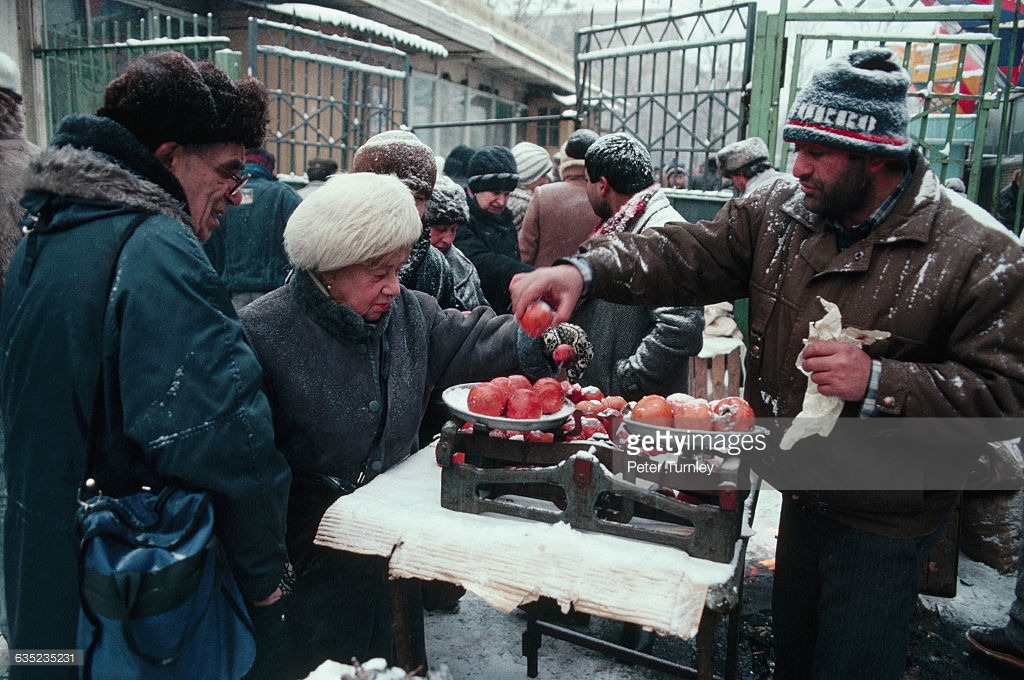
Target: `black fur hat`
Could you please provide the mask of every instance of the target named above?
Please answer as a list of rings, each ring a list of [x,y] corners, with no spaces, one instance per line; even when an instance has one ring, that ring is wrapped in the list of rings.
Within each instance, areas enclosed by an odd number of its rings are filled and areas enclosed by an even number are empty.
[[[518,185],[517,163],[512,153],[508,148],[501,146],[486,146],[475,152],[468,165],[468,186],[473,192],[490,191],[513,191]]]

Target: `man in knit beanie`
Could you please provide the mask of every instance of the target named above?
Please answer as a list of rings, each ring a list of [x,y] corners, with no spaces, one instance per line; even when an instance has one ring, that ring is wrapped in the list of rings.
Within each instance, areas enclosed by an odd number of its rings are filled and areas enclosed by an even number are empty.
[[[591,234],[599,221],[591,206],[587,193],[587,179],[584,159],[591,144],[598,139],[598,135],[590,129],[580,129],[571,134],[561,148],[561,181],[538,187],[534,192],[526,211],[518,236],[521,259],[525,263],[535,266],[548,266],[557,258],[571,255]]]
[[[543,147],[529,142],[519,142],[511,150],[516,161],[519,178],[518,186],[511,192],[507,205],[513,216],[513,222],[518,233],[520,229],[527,206],[535,190],[549,182],[549,173],[553,167],[551,157]]]
[[[458,230],[454,244],[472,261],[480,276],[484,293],[491,307],[499,314],[509,312],[512,307],[507,286],[516,273],[532,270],[532,266],[521,263],[516,232],[511,211],[507,209],[508,197],[518,185],[519,178],[516,161],[510,150],[501,146],[487,146],[476,151],[468,164],[467,190],[470,218],[467,224]]]
[[[717,155],[720,170],[723,178],[731,180],[738,194],[742,196],[747,195],[763,185],[780,178],[787,177],[791,180],[791,176],[774,169],[770,163],[768,146],[761,137],[751,137],[727,145],[720,150]]]
[[[352,171],[396,176],[412,191],[421,219],[424,213],[426,202],[430,199],[437,176],[437,166],[433,150],[411,132],[400,130],[391,130],[374,135],[358,148],[353,159]],[[445,256],[430,244],[429,230],[425,225],[420,237],[414,245],[408,261],[399,272],[400,282],[408,288],[431,294],[445,308],[456,306],[453,277]]]
[[[787,448],[750,454],[751,465],[782,494],[773,594],[774,679],[849,679],[898,680],[903,678],[922,568],[955,512],[960,492],[991,440],[1002,440],[1001,424],[1013,421],[1024,408],[1024,264],[1016,238],[988,215],[946,190],[908,134],[909,75],[891,49],[872,47],[835,57],[825,64],[798,95],[782,133],[795,146],[794,183],[775,182],[725,204],[713,220],[595,238],[565,264],[518,276],[512,285],[514,311],[521,315],[530,301],[546,294],[556,303],[556,322],[570,317],[581,295],[629,303],[663,305],[708,304],[749,296],[749,350],[744,395],[756,416],[786,436]],[[880,338],[868,344],[813,338],[823,330],[818,323],[828,313],[850,338]],[[1009,628],[971,641],[1009,655],[1016,633]],[[802,413],[807,395],[826,402],[831,418]],[[980,419],[993,431],[975,437],[958,429]],[[817,426],[814,431],[788,425],[792,422]]]

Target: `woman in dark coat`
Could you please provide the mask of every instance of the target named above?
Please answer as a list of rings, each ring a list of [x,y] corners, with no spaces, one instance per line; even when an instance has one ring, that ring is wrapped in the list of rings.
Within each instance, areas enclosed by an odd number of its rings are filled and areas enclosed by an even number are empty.
[[[392,623],[385,560],[339,552],[312,545],[322,513],[336,498],[368,483],[418,449],[418,428],[433,389],[517,372],[535,378],[555,372],[542,340],[528,338],[511,316],[498,316],[484,306],[467,313],[441,308],[433,297],[401,286],[397,275],[421,233],[421,222],[410,191],[395,177],[353,173],[334,177],[296,208],[285,230],[285,246],[296,273],[288,284],[244,308],[240,314],[265,372],[278,444],[290,463],[294,477],[289,512],[287,544],[296,575],[295,589],[285,600],[292,677],[302,677],[326,659],[366,659],[379,656],[394,660]]]
[[[500,314],[511,312],[511,299],[507,289],[515,273],[532,271],[533,267],[521,261],[516,230],[512,213],[506,206],[511,192],[518,184],[517,164],[509,149],[499,146],[489,146],[478,150],[470,160],[468,186],[469,222],[458,230],[454,244],[472,261],[480,276],[483,291],[491,307]]]

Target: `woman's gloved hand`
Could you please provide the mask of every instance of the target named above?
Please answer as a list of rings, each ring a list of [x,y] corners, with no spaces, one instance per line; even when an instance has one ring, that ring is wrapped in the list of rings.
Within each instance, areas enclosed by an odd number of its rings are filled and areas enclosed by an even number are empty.
[[[541,337],[544,351],[556,366],[565,368],[567,380],[578,383],[594,354],[594,349],[584,330],[578,326],[570,323],[561,323],[544,331]]]

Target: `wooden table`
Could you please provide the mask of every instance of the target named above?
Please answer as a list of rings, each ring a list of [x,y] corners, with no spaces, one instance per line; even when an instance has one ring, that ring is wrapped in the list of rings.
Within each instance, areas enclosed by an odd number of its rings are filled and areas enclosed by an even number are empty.
[[[608,619],[639,624],[660,634],[696,640],[699,658],[697,670],[637,657],[639,661],[705,680],[713,677],[714,636],[720,614],[731,614],[726,677],[735,674],[735,653],[747,531],[739,537],[733,562],[726,564],[697,559],[676,548],[599,533],[577,531],[565,524],[549,524],[506,516],[470,514],[448,510],[440,506],[440,470],[431,444],[368,485],[337,501],[325,512],[315,543],[340,550],[389,558],[389,573],[394,582],[404,579],[438,580],[460,584],[506,614],[541,597],[553,598],[563,607]],[[574,630],[565,632],[533,617],[523,641],[530,677],[536,676],[536,651],[541,633],[586,644]],[[748,497],[745,526],[749,528],[756,502],[756,491]],[[399,639],[399,665],[407,666],[408,645]],[[528,649],[527,636],[536,646]]]

